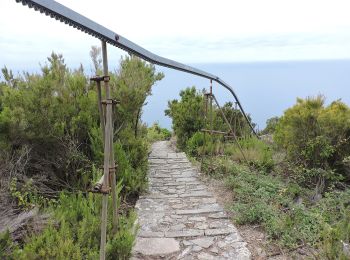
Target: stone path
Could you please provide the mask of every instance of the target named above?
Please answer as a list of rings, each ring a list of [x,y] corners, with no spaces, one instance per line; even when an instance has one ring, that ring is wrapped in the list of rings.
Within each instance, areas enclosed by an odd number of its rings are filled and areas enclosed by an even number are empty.
[[[150,165],[149,176],[149,193],[141,196],[136,205],[138,213],[138,223],[140,227],[133,251],[133,259],[233,259],[250,259],[250,253],[235,227],[231,223],[221,206],[217,204],[214,197],[200,180],[198,172],[191,164],[183,153],[176,153],[169,147],[168,142],[162,141],[153,144],[149,160]]]

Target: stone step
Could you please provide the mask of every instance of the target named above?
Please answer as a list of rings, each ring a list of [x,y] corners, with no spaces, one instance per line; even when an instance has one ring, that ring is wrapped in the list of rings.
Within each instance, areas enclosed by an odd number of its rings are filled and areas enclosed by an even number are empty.
[[[138,224],[140,228],[136,240],[131,259],[137,260],[170,259],[250,259],[250,254],[236,229],[231,223],[223,209],[217,202],[213,195],[199,178],[198,170],[188,161],[184,153],[177,153],[171,149],[167,142],[157,142],[152,145],[152,152],[149,157],[149,170],[148,174],[149,186],[149,193],[141,195],[135,207],[138,213]]]

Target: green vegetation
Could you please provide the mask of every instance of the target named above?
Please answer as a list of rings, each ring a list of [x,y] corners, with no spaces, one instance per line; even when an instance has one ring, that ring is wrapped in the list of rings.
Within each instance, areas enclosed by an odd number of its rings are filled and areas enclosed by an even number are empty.
[[[186,150],[188,140],[204,128],[209,129],[212,124],[213,129],[229,132],[229,127],[223,122],[225,122],[223,117],[217,106],[213,104],[213,108],[211,112],[208,103],[207,114],[205,111],[205,103],[204,90],[201,92],[197,91],[194,87],[180,91],[180,100],[173,100],[168,102],[168,108],[164,113],[172,119],[174,131],[177,137],[177,146],[181,149]],[[222,110],[226,117],[235,127],[237,137],[241,137],[249,134],[249,127],[240,111],[234,108],[232,103],[228,102],[223,105]],[[217,138],[212,138],[211,142],[214,143],[219,139]],[[197,135],[195,139],[202,138],[204,141],[204,137],[199,137],[202,135]],[[213,147],[213,151],[219,149],[214,147]],[[193,140],[189,142],[198,142]]]
[[[154,123],[152,126],[147,129],[147,140],[151,143],[156,141],[165,140],[169,140],[171,137],[171,133],[168,129],[160,127],[158,123]]]
[[[15,248],[10,258],[17,259],[36,259],[40,258],[63,259],[95,259],[99,257],[100,226],[101,196],[97,195],[89,194],[85,197],[80,192],[76,195],[69,195],[62,193],[59,198],[56,204],[46,209],[46,211],[51,212],[54,217],[51,224],[39,235],[35,234],[26,238],[26,242],[23,249]],[[113,237],[110,233],[107,246],[107,259],[116,259],[115,256],[119,259],[127,259],[129,258],[134,239],[133,226],[135,218],[134,212],[129,212],[127,216],[121,216],[119,220],[118,233]],[[109,219],[109,227],[111,230],[111,213]]]
[[[213,105],[213,125],[205,119],[203,94],[193,88],[181,91],[180,100],[171,101],[166,112],[173,120],[174,132],[179,141],[178,146],[188,154],[201,162],[202,171],[214,178],[222,179],[235,196],[230,206],[236,223],[242,225],[252,224],[262,226],[272,243],[278,244],[280,248],[291,250],[301,247],[316,249],[319,257],[329,259],[348,259],[350,255],[348,251],[350,239],[350,190],[349,186],[350,126],[350,108],[340,101],[333,102],[328,106],[324,106],[324,97],[298,99],[297,104],[287,110],[281,118],[274,117],[268,120],[266,129],[261,134],[273,135],[273,140],[263,141],[249,135],[247,124],[236,117],[241,113],[233,108],[231,104],[224,104],[223,109],[227,118],[233,118],[231,125],[237,135],[237,142],[222,136],[201,132],[202,128],[213,129],[228,133],[228,127],[224,125],[217,107]],[[187,112],[190,108],[195,111]],[[206,116],[210,118],[210,113]]]
[[[167,102],[169,108],[165,112],[166,115],[171,117],[173,121],[173,129],[176,134],[177,138],[177,144],[181,149],[185,148],[187,140],[196,132],[203,128],[204,124],[203,118],[204,114],[203,107],[203,94],[199,92],[193,87],[180,92],[181,101],[175,100]]]
[[[309,185],[315,185],[320,193],[333,183],[345,179],[345,182],[350,180],[346,165],[346,160],[350,154],[350,108],[340,101],[333,102],[327,107],[324,106],[324,97],[319,96],[315,98],[298,99],[297,104],[285,111],[277,125],[274,137],[276,143],[285,149],[289,160],[298,166],[299,170],[295,171],[295,175],[302,175],[303,181]]]
[[[26,236],[19,241],[11,241],[11,236],[6,232],[0,235],[0,258],[19,259],[94,259],[98,258],[100,234],[101,200],[100,195],[86,193],[103,173],[99,169],[103,162],[103,146],[98,111],[96,86],[84,72],[83,66],[73,71],[67,68],[61,55],[52,53],[47,62],[41,69],[41,73],[24,73],[15,77],[6,67],[2,69],[4,81],[0,83],[0,166],[2,178],[0,189],[0,207],[12,211],[21,211],[39,207],[41,213],[51,214],[49,224],[42,230],[29,230]],[[146,126],[141,123],[141,116],[146,97],[151,94],[151,87],[158,81],[162,79],[164,75],[155,71],[155,67],[135,57],[123,57],[120,62],[120,69],[114,73],[110,72],[111,79],[110,84],[112,98],[121,101],[114,111],[113,125],[114,129],[114,147],[117,169],[118,194],[120,209],[119,214],[118,231],[115,236],[111,235],[111,220],[109,215],[107,252],[109,259],[128,259],[134,240],[133,224],[135,219],[132,207],[138,195],[146,186],[147,160],[149,143]],[[101,65],[100,48],[93,47],[90,53],[97,74],[102,74]]]
[[[275,132],[277,125],[279,121],[279,117],[273,117],[271,118],[266,121],[266,125],[265,129],[260,133],[262,134],[273,134]]]
[[[300,245],[317,246],[319,242],[325,238],[325,226],[329,227],[337,224],[339,220],[343,222],[349,213],[346,203],[350,195],[350,190],[343,192],[332,192],[328,193],[317,203],[312,203],[309,198],[313,191],[301,187],[295,182],[286,182],[281,176],[268,174],[261,172],[252,172],[248,167],[240,165],[231,160],[215,158],[205,164],[203,168],[204,172],[212,174],[217,178],[224,178],[228,188],[232,189],[235,200],[231,209],[235,212],[235,221],[239,224],[258,224],[262,226],[270,238],[283,247],[291,249],[299,247]],[[328,231],[327,236],[331,235]],[[345,236],[346,232],[341,235]]]

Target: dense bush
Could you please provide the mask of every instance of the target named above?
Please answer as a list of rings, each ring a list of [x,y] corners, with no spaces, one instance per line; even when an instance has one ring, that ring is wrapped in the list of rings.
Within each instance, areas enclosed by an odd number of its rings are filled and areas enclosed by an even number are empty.
[[[298,99],[297,104],[287,110],[278,123],[275,135],[276,142],[286,148],[290,157],[294,160],[303,164],[308,167],[313,168],[317,167],[324,168],[330,167],[331,168],[342,165],[343,159],[350,154],[349,142],[350,132],[350,109],[343,103],[339,101],[332,102],[329,106],[324,107],[324,97],[319,96],[315,98]]]
[[[334,178],[339,181],[337,174],[340,174],[349,181],[349,177],[344,160],[350,155],[350,108],[340,101],[334,101],[328,106],[324,105],[325,98],[321,96],[317,96],[316,98],[298,99],[297,104],[285,111],[284,115],[280,119],[277,125],[274,137],[275,141],[282,147],[286,149],[289,159],[296,164],[305,168],[319,174],[315,174],[314,184],[330,180]]]
[[[266,121],[266,126],[264,130],[260,132],[262,133],[260,134],[273,134],[275,132],[279,119],[280,118],[276,116],[271,118]]]
[[[204,127],[204,123],[203,94],[195,89],[195,87],[191,87],[193,88],[188,88],[180,92],[180,101],[174,100],[168,102],[168,108],[165,112],[166,115],[172,118],[173,126],[174,131],[177,137],[177,144],[179,148],[184,149],[186,145],[187,140],[195,133],[200,130]]]
[[[2,70],[5,81],[0,83],[0,173],[2,177],[0,184],[0,207],[14,207],[18,210],[38,205],[43,207],[56,200],[61,191],[77,193],[79,191],[85,192],[103,174],[97,170],[103,162],[103,145],[98,112],[96,87],[85,73],[82,66],[76,70],[71,70],[66,67],[62,55],[52,54],[41,69],[41,73],[24,73],[15,77],[5,66]],[[114,144],[120,195],[124,203],[132,202],[146,186],[147,159],[149,146],[146,136],[147,131],[140,118],[146,97],[151,94],[151,87],[164,77],[162,73],[157,73],[154,66],[133,56],[121,58],[120,69],[114,73],[110,72],[111,79],[110,84],[112,98],[121,101],[114,111]],[[48,211],[53,213],[53,223],[41,234],[31,234],[24,245],[19,245],[15,259],[53,258],[58,259],[93,259],[98,258],[100,220],[100,197],[93,195],[62,195],[55,206],[50,206]],[[134,220],[127,210],[120,211],[119,232],[115,236],[108,239],[108,253],[111,259],[128,259],[134,237],[128,233]],[[100,50],[94,47],[91,52],[96,74],[101,74]],[[13,247],[13,243],[7,243],[6,234],[0,237],[0,246],[7,249]]]
[[[192,136],[187,142],[186,146],[186,150],[187,154],[193,157],[197,157],[203,154],[201,153],[200,149],[204,146],[205,143],[204,138],[204,133],[200,132],[196,132],[196,133],[192,135]]]
[[[150,143],[157,141],[164,140],[169,140],[171,137],[171,133],[168,129],[160,127],[158,123],[154,123],[151,127],[147,128],[147,138]]]
[[[188,155],[193,157],[206,156],[210,156],[219,155],[224,153],[224,144],[221,136],[214,136],[207,133],[200,132],[196,132],[187,142],[185,151]]]
[[[204,143],[204,135],[199,133],[202,129],[223,131],[229,133],[231,127],[237,137],[244,137],[249,136],[251,132],[250,128],[239,109],[234,108],[233,103],[229,102],[226,103],[221,107],[222,113],[214,102],[211,110],[208,100],[207,112],[205,108],[205,102],[204,89],[201,93],[193,87],[180,91],[180,100],[173,100],[168,102],[168,108],[165,112],[166,115],[172,118],[174,132],[177,138],[177,144],[179,148],[186,151],[193,156],[198,156],[199,152],[196,148]],[[223,154],[223,140],[222,136],[211,136],[207,134],[207,140],[202,150],[202,154]],[[228,126],[224,118],[225,116],[231,126]],[[248,117],[250,121],[249,114]]]
[[[339,222],[333,225],[327,225],[323,232],[322,253],[322,257],[325,257],[327,259],[338,259],[345,260],[350,258],[350,251],[349,247],[350,243],[350,209],[346,210],[343,216]]]
[[[140,121],[142,113],[142,107],[144,106],[147,96],[152,95],[152,86],[162,79],[165,75],[162,73],[157,73],[154,66],[134,56],[122,58],[120,64],[120,68],[116,75],[112,77],[111,83],[112,87],[112,96],[116,97],[116,99],[121,101],[115,114],[115,129],[118,129],[126,124],[129,124],[136,138],[140,127]]]
[[[272,148],[264,142],[260,140],[255,137],[248,137],[239,140],[240,147],[242,148],[242,153],[237,145],[233,144],[226,145],[225,150],[225,154],[230,155],[230,158],[236,161],[246,161],[257,169],[262,171],[269,172],[274,168],[274,162],[272,156]],[[244,153],[244,158],[243,156]]]
[[[4,165],[6,154],[17,154],[28,157],[22,171],[11,175],[17,177],[20,184],[24,176],[34,179],[33,185],[39,187],[42,183],[54,190],[60,190],[68,188],[86,189],[91,180],[91,163],[101,164],[103,158],[102,135],[100,131],[96,89],[94,84],[90,83],[82,67],[74,71],[68,69],[65,64],[62,55],[53,54],[48,59],[48,63],[41,67],[42,73],[31,74],[25,73],[15,78],[12,72],[6,68],[2,70],[6,81],[1,83],[0,109],[0,145],[2,149],[1,159]],[[137,137],[138,129],[144,127],[139,123],[141,110],[145,99],[151,92],[152,85],[164,76],[160,73],[156,73],[154,66],[146,63],[135,57],[126,57],[121,60],[120,70],[116,73],[111,73],[111,89],[112,97],[122,101],[115,111],[114,118],[115,140],[118,140],[127,155],[132,171],[145,173],[147,161],[147,146],[143,135]],[[137,191],[146,178],[141,178],[137,184],[138,188],[130,187],[128,189]],[[100,64],[94,61],[97,73],[101,71]],[[24,146],[27,153],[23,155],[18,153]],[[119,176],[128,175],[122,171]],[[41,183],[37,185],[36,179],[40,179]]]
[[[100,232],[100,226],[101,196],[90,194],[83,196],[82,194],[70,195],[62,193],[57,202],[44,211],[52,214],[51,224],[40,234],[33,234],[26,238],[26,242],[22,250],[17,246],[12,246],[11,252],[6,252],[6,259],[84,259],[95,259],[99,257]],[[115,236],[109,235],[107,246],[107,259],[125,259],[130,257],[131,248],[135,239],[134,226],[135,216],[131,211],[128,216],[122,216],[119,220],[118,231]],[[0,238],[8,243],[12,243],[9,237]],[[111,227],[111,213],[108,217],[108,226]]]

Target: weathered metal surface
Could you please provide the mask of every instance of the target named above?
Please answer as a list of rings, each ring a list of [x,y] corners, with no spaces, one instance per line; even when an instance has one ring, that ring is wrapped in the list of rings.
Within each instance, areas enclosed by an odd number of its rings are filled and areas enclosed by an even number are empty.
[[[147,50],[116,33],[78,13],[55,1],[51,0],[15,0],[18,2],[44,14],[80,30],[119,48],[120,48],[141,58],[155,64],[162,66],[189,73],[215,81],[220,85],[226,88],[232,94],[254,134],[256,134],[254,129],[249,120],[236,94],[233,90],[231,86],[216,76],[212,74],[184,64],[162,57],[150,52]]]

